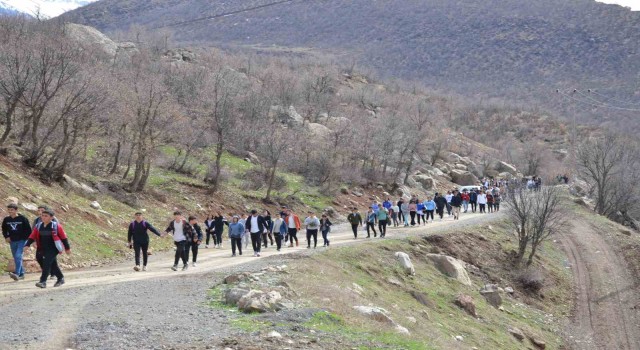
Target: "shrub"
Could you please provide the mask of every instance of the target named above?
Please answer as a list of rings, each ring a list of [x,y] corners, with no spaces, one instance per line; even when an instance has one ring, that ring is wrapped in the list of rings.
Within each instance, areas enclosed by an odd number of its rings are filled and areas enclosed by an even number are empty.
[[[517,276],[517,280],[521,287],[528,292],[536,294],[540,292],[544,285],[544,278],[543,273],[536,269],[526,269]]]

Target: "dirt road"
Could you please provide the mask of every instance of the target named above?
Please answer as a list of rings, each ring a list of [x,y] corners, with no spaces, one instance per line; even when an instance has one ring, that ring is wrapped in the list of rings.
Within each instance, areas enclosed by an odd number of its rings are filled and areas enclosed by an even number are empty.
[[[261,258],[251,257],[251,252],[240,257],[231,258],[229,244],[223,249],[201,249],[198,259],[198,266],[185,272],[174,272],[170,270],[173,260],[171,252],[150,256],[149,272],[133,272],[131,263],[104,268],[88,269],[67,272],[65,276],[67,283],[60,288],[37,289],[34,285],[38,276],[31,274],[23,282],[10,282],[7,277],[0,285],[0,349],[123,349],[128,348],[149,349],[182,348],[186,334],[191,348],[200,344],[211,344],[229,335],[226,316],[219,311],[205,306],[207,291],[223,274],[246,269],[258,269],[269,264],[279,264],[297,254],[313,253],[313,249],[307,251],[303,237],[299,248],[283,248],[283,252],[276,252],[272,246],[264,251]],[[389,229],[387,239],[419,234],[441,232],[457,227],[482,224],[496,219],[498,215],[463,214],[460,221],[455,222],[449,218],[418,228]],[[331,246],[337,246],[382,240],[378,238],[365,239],[361,229],[355,241],[349,227],[341,227],[331,233]]]
[[[608,232],[599,232],[599,229],[576,217],[572,222],[573,226],[572,230],[561,235],[562,244],[566,252],[573,272],[576,295],[575,308],[572,322],[568,327],[568,344],[572,349],[581,350],[599,349],[632,350],[640,349],[640,312],[636,309],[640,302],[639,292],[640,287],[621,256],[607,237]]]

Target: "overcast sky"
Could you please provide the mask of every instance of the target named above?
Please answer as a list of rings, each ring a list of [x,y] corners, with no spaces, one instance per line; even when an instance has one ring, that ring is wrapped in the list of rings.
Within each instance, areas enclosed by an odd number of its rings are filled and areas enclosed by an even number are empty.
[[[640,11],[640,0],[597,0],[597,1],[605,3],[614,4],[618,4],[626,7],[630,7],[632,10],[636,11]]]

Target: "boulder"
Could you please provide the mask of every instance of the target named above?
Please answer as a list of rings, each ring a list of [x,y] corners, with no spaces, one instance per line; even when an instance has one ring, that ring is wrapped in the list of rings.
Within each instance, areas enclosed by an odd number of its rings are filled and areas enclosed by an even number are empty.
[[[388,312],[382,308],[370,306],[354,306],[353,308],[358,312],[372,320],[383,323],[392,324],[396,323],[388,316]]]
[[[310,123],[306,125],[309,132],[312,138],[316,139],[325,139],[331,135],[331,130],[327,127],[321,124],[317,123]]]
[[[246,152],[246,154],[244,158],[244,160],[252,164],[260,164],[260,160],[258,156],[252,152]]]
[[[467,295],[461,294],[456,297],[456,298],[454,302],[455,304],[464,310],[470,315],[474,317],[477,317],[476,308],[473,298]]]
[[[250,274],[251,273],[245,272],[240,272],[242,273],[237,273],[230,275],[226,276],[224,279],[224,283],[227,284],[233,284],[246,280]]]
[[[261,313],[275,311],[281,310],[280,302],[282,298],[281,294],[276,291],[265,292],[260,290],[251,290],[240,298],[237,304],[239,310],[248,313],[256,312]]]
[[[464,262],[449,256],[437,254],[427,254],[427,256],[434,264],[437,269],[442,273],[452,278],[456,279],[461,283],[465,285],[471,286],[472,283],[464,266],[465,266]]]
[[[90,207],[97,210],[103,209],[102,208],[98,201],[93,201],[90,203]]]
[[[398,324],[396,324],[394,328],[394,329],[397,333],[405,335],[409,335],[410,333],[408,329]]]
[[[425,189],[426,190],[433,190],[435,187],[435,180],[430,176],[420,174],[422,175],[414,175],[409,178],[411,178],[417,183],[421,185],[421,187]]]
[[[498,161],[494,166],[493,169],[499,172],[506,172],[510,174],[515,176],[518,173],[516,167],[512,165],[502,161]]]
[[[489,304],[497,308],[502,304],[502,298],[501,298],[498,286],[494,284],[487,284],[480,290],[480,294],[484,297]]]
[[[415,275],[415,269],[410,259],[409,255],[403,252],[396,252],[394,255],[399,262],[404,271],[407,275]]]
[[[76,191],[87,194],[92,195],[90,194],[95,194],[97,191],[91,187],[85,184],[80,182],[65,174],[64,173],[63,178],[64,182],[67,186]]]
[[[224,300],[226,304],[231,305],[237,305],[240,299],[244,296],[249,293],[249,290],[240,288],[231,288],[226,291],[224,296],[225,300]]]
[[[508,332],[517,339],[517,340],[522,341],[525,339],[525,335],[521,329],[514,327],[510,327],[509,329],[508,327]]]
[[[298,126],[303,124],[304,118],[297,112],[293,106],[286,109],[281,106],[271,106],[269,114],[273,118],[279,121],[284,124],[291,126]]]
[[[36,204],[30,203],[22,203],[23,208],[26,209],[26,210],[34,213],[38,211],[38,207]]]
[[[478,178],[474,175],[471,172],[457,169],[453,170],[449,173],[454,183],[463,186],[476,185],[478,182]]]
[[[267,334],[267,338],[282,338],[282,336],[279,332],[275,331],[272,331]]]
[[[546,349],[546,342],[537,338],[530,338],[531,342],[538,348],[541,349]]]
[[[446,155],[446,158],[447,162],[452,163],[457,163],[461,162],[461,156],[455,153],[451,152],[450,153]]]
[[[9,196],[11,197],[7,197],[6,200],[7,204],[11,204],[12,203],[17,205],[19,202],[18,198],[17,197]]]
[[[504,288],[504,291],[509,294],[513,294],[514,293],[514,289],[511,287],[508,287]]]
[[[467,170],[477,177],[480,178],[483,176],[483,167],[472,162],[473,163],[468,164],[467,166]]]
[[[468,170],[468,167],[465,165],[460,163],[456,163],[458,164],[455,164],[455,168],[459,170],[464,170],[464,171]]]

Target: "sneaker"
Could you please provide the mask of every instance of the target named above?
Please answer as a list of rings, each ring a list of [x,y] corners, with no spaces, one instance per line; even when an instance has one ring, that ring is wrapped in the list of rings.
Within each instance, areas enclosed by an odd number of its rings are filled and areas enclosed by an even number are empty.
[[[18,280],[24,280],[25,276],[24,278],[24,275],[20,275],[19,277],[18,275]]]
[[[186,271],[188,269],[189,265],[188,264],[184,264],[182,270],[182,271]]]
[[[236,255],[234,252],[231,256],[231,257],[235,257]]]
[[[260,257],[260,253],[256,253],[258,254],[255,256]]]
[[[147,267],[145,266],[143,266],[142,269],[142,271],[147,271]]]
[[[224,245],[220,244],[218,246],[219,250],[221,248],[223,248],[223,246]]]
[[[65,281],[64,278],[60,278],[62,279],[58,279],[56,283],[55,282],[54,287],[58,287],[63,285],[64,283],[65,285]]]
[[[174,271],[177,271],[178,267],[178,265],[173,265],[171,269]]]
[[[44,288],[42,289],[46,288],[46,282],[39,282],[34,285],[39,288]]]
[[[282,250],[279,248],[277,248],[277,251],[280,252]]]
[[[207,249],[209,248],[209,245],[205,245],[204,248]]]
[[[308,246],[307,249],[310,249],[312,247]]]
[[[192,265],[192,267],[197,267],[197,263],[195,262],[193,262]]]
[[[242,252],[239,252],[240,257],[242,254]]]
[[[140,267],[141,266],[137,265],[133,268],[134,270],[135,271],[140,271]]]
[[[18,281],[19,280],[19,276],[13,272],[10,272],[9,275],[9,277],[13,279],[14,281]]]

